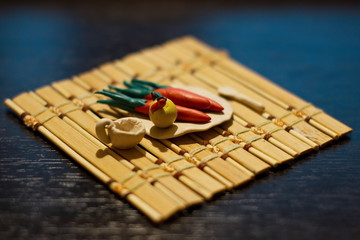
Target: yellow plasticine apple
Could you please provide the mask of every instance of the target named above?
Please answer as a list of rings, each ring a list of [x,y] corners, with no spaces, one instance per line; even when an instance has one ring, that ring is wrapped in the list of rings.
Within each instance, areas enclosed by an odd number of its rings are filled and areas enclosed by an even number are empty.
[[[161,96],[162,97],[158,97],[151,103],[149,111],[149,115],[150,119],[154,124],[156,126],[160,128],[166,128],[171,126],[175,121],[177,117],[177,111],[176,106],[171,100]]]

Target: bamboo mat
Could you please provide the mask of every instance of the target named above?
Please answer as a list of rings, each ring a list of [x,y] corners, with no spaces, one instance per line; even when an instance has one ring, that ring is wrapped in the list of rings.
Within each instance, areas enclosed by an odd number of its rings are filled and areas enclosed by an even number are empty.
[[[351,128],[333,118],[320,109],[275,84],[232,59],[225,53],[211,47],[191,36],[186,36],[128,55],[121,59],[103,64],[91,70],[68,79],[62,80],[29,92],[22,93],[12,99],[6,99],[5,104],[13,110],[24,122],[27,126],[42,134],[95,176],[114,192],[130,203],[155,223],[164,221],[178,212],[194,205],[200,204],[212,198],[215,194],[229,190],[253,180],[255,176],[306,153],[317,149],[350,132]],[[250,107],[235,101],[229,100],[234,111],[233,119],[206,131],[192,133],[179,137],[160,141],[146,136],[135,148],[124,150],[115,149],[96,138],[95,129],[96,122],[104,117],[114,119],[124,116],[124,111],[95,102],[102,96],[92,94],[94,91],[108,88],[108,84],[123,87],[122,82],[134,77],[163,84],[179,84],[199,86],[217,95],[217,89],[224,85],[230,86],[253,99],[264,104],[266,111],[259,113]]]

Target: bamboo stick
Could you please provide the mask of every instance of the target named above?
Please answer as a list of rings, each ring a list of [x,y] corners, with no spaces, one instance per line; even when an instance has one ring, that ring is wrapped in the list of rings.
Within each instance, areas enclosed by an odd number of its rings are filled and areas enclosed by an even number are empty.
[[[91,108],[94,112],[103,117],[112,119],[116,118],[119,114],[119,112],[108,106],[103,104],[95,103],[99,99],[94,94],[90,93],[84,89],[80,86],[85,83],[78,77],[76,82],[69,80],[65,80],[57,82],[58,83],[52,85],[55,89],[61,93],[66,90],[68,96],[70,92],[70,97],[67,99],[74,99],[77,104],[82,105],[86,108]]]
[[[149,64],[150,63],[155,66],[158,70],[159,71],[170,68],[169,67],[169,62],[171,62],[171,66],[175,66],[177,63],[175,59],[171,59],[167,58],[166,60],[166,56],[157,56],[156,53],[161,54],[161,49],[158,49],[161,47],[153,47],[151,48],[142,50],[141,52],[140,50],[141,58],[146,60]]]
[[[222,159],[216,154],[215,155],[205,147],[195,142],[189,137],[185,135],[177,138],[170,139],[174,143],[182,149],[186,151],[192,156],[196,158],[201,162],[205,163],[212,169],[218,173],[232,183],[233,185],[232,187],[248,182],[252,178],[237,169],[231,166],[226,160]],[[207,160],[210,156],[214,156],[211,160]]]
[[[313,116],[313,114],[320,110],[302,99],[288,91],[275,84],[269,80],[223,54],[217,54],[217,51],[196,39],[191,37],[187,37],[179,40],[176,44],[178,44],[197,53],[197,55],[207,55],[213,59],[212,63],[216,68],[232,77],[238,81],[260,92],[260,88],[272,95],[267,95],[272,101],[285,108],[295,108],[294,114],[305,113],[305,115],[310,116],[307,120],[313,125],[334,138],[341,136],[350,132],[352,129],[341,122],[322,112]],[[247,80],[247,83],[243,82]]]
[[[105,84],[106,87],[109,83],[106,82],[101,79],[101,81],[97,80],[100,79],[90,71],[81,74],[74,78],[79,78],[80,80],[76,83],[79,83],[81,79],[84,83],[85,83],[90,86],[90,90],[89,88],[85,88],[90,92],[91,92],[96,89],[102,89]],[[92,84],[89,84],[90,83]]]
[[[158,70],[158,69],[151,64],[150,64],[142,59],[142,58],[137,55],[139,54],[130,54],[119,60],[120,63],[120,61],[129,68],[133,70],[136,68],[135,72],[135,76],[141,78],[146,78],[146,76],[154,74],[152,73]]]
[[[208,167],[204,166],[203,171],[198,168],[193,167],[182,171],[184,175],[198,183],[198,190],[206,199],[210,199],[214,194],[226,190],[225,186],[213,178],[211,172],[213,170]],[[166,162],[167,159],[175,159],[179,157],[179,155],[172,151],[161,143],[149,137],[145,137],[141,142],[141,145],[145,147],[148,151]],[[178,165],[179,167],[179,161],[177,161]]]
[[[198,168],[202,169],[210,175],[226,186],[227,189],[231,189],[234,187],[234,183],[233,183],[228,179],[224,177],[224,176],[214,169],[207,164],[207,161],[205,161],[196,157],[192,154],[190,153],[182,147],[178,146],[177,144],[167,140],[162,140],[163,144],[179,154],[179,151],[183,153],[185,158],[192,162],[196,165],[198,166]],[[212,157],[209,159],[212,160]],[[216,158],[217,156],[214,155]],[[212,155],[207,155],[210,156]]]
[[[91,72],[94,75],[98,78],[103,79],[101,80],[107,83],[110,84],[113,82],[112,79],[105,74],[99,70],[95,68],[96,69],[92,69]]]
[[[66,99],[71,100],[74,98],[66,89],[61,86],[61,84],[54,82],[53,84],[52,82],[52,87],[58,92]],[[75,100],[74,104],[80,108],[95,120],[98,120],[98,116],[95,114],[89,109],[84,105],[86,104],[78,104],[81,102],[76,102]],[[64,81],[66,81],[65,79]]]
[[[180,197],[185,199],[189,204],[189,206],[201,203],[203,201],[203,197],[195,190],[193,189],[196,189],[196,183],[184,175],[178,177],[179,181],[183,183],[184,184],[176,184],[175,186],[175,178],[169,176],[165,177],[158,178],[158,181],[168,188],[173,190],[174,192],[175,193],[181,195]],[[136,150],[141,153],[148,159],[149,159],[154,163],[155,163],[160,159],[158,158],[141,148],[137,146],[136,145]],[[127,154],[122,152],[123,156],[127,156],[129,160],[130,156],[126,155]],[[131,156],[131,157],[131,159],[139,159],[135,156]]]
[[[221,158],[227,161],[237,168],[245,174],[249,176],[251,179],[255,177],[255,172],[250,170],[241,164],[241,162],[240,158],[238,154],[233,154],[233,157],[230,157],[230,153],[242,148],[238,148],[237,144],[234,143],[225,137],[226,139],[227,140],[219,139],[214,140],[217,141],[223,146],[217,147],[216,145],[212,145],[212,143],[208,140],[204,140],[204,138],[202,138],[195,134],[192,133],[188,135],[191,138],[201,145],[203,145],[209,149],[210,151],[215,153]],[[232,149],[228,153],[224,153],[227,149]],[[223,142],[228,145],[225,149]],[[218,134],[215,135],[218,136]]]
[[[229,157],[230,157],[255,174],[259,174],[267,171],[271,166],[253,155],[242,147],[240,148],[234,148],[234,150],[227,153]],[[228,149],[232,148],[235,143],[228,139],[224,140],[222,135],[212,130],[211,131],[199,132],[195,134],[201,138],[201,140],[198,139],[197,142],[199,143],[205,139],[214,149],[218,148],[223,154]]]
[[[95,130],[94,124],[96,124],[94,117],[84,112],[84,110],[79,106],[75,105],[75,103],[67,99],[61,95],[49,86],[46,86],[36,90],[36,94],[46,101],[44,106],[47,104],[59,110],[59,112],[67,116],[71,119],[77,119],[81,118],[81,122],[84,129],[92,135],[96,135]]]
[[[110,77],[112,81],[111,83],[112,85],[116,84],[120,84],[123,85],[121,83],[126,80],[131,80],[131,78],[126,74],[116,68],[113,63],[106,63],[99,66],[99,70],[109,77]]]
[[[220,157],[224,159],[226,161],[230,163],[235,167],[237,168],[245,174],[252,178],[254,177],[254,174],[241,165],[236,161],[229,157],[223,157],[221,156],[225,156],[216,148],[207,143],[202,139],[193,134],[188,134],[189,137],[195,140],[198,144],[206,146],[213,154],[207,156],[206,159],[211,160],[216,157]],[[179,154],[180,152],[184,152],[185,151],[184,156],[194,161],[199,165],[206,163],[208,161],[201,161],[203,160],[195,157],[187,151],[182,148],[171,141],[169,140],[160,140],[163,144]],[[229,188],[233,188],[233,184],[230,181],[218,174],[216,176],[217,180],[218,179]],[[199,150],[201,151],[206,149],[199,146],[197,147],[201,148],[203,148]]]
[[[169,173],[169,174],[163,177],[157,178],[157,181],[168,188],[169,190],[174,192],[178,197],[186,199],[189,203],[196,204],[201,203],[204,199],[197,194],[196,194],[184,185],[179,183],[186,183],[191,182],[185,175],[181,176],[176,179],[173,175],[177,173],[170,174],[167,170],[166,166],[160,165],[155,164],[159,159],[148,153],[142,150],[142,152],[139,147],[135,147],[136,151],[132,151],[131,149],[123,150],[116,150],[120,155],[129,159],[138,167],[142,169],[150,169],[146,171],[153,176],[160,176],[165,173]],[[194,183],[191,183],[189,187],[194,186]],[[149,165],[149,161],[151,161],[153,165]],[[187,204],[187,207],[191,205]]]
[[[176,153],[176,154],[184,156],[189,162],[191,162],[214,178],[224,185],[228,189],[232,189],[233,185],[230,181],[223,177],[218,173],[211,168],[208,167],[206,163],[199,160],[191,155],[186,151],[175,144],[168,140],[161,140],[161,143]]]

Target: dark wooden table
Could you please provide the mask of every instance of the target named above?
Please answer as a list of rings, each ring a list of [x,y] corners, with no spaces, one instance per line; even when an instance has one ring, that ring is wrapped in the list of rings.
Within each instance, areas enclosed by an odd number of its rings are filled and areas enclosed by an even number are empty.
[[[179,1],[169,2],[149,2],[123,4],[98,2],[28,5],[3,5],[0,10],[0,87],[1,100],[18,94],[85,71],[107,61],[122,57],[126,54],[182,35],[191,34],[215,46],[226,49],[238,60],[319,107],[354,129],[353,133],[322,149],[299,159],[290,165],[273,171],[248,185],[224,194],[198,208],[183,212],[164,224],[154,225],[127,203],[121,200],[111,193],[96,179],[39,134],[26,128],[18,118],[4,105],[0,105],[0,239],[229,239],[360,239],[360,141],[358,131],[360,127],[360,9],[353,5],[260,6],[229,3]]]

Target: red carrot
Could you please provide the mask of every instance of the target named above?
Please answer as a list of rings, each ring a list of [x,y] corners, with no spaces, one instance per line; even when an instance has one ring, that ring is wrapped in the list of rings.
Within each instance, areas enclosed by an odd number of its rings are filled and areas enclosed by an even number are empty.
[[[196,109],[203,110],[207,110],[211,111],[220,112],[224,109],[220,104],[213,100],[203,96],[188,91],[183,89],[177,88],[162,88],[154,90],[154,92],[158,92],[164,96],[170,99],[177,105],[183,106]],[[151,99],[151,94],[149,94],[144,97],[147,99]]]
[[[198,97],[202,97],[208,99],[208,100],[210,103],[210,108],[206,110],[208,110],[217,112],[221,112],[224,108],[217,102],[216,101],[206,97],[190,92],[184,89],[177,88],[176,87],[177,91],[185,92],[189,94],[191,94]]]
[[[209,99],[209,100],[211,104],[211,105],[209,109],[211,111],[217,112],[221,112],[224,108],[223,109],[222,105],[215,101],[211,99]]]
[[[146,105],[135,107],[134,110],[140,113],[147,115],[149,115],[150,104],[152,103],[152,100],[148,100],[145,104]]]
[[[180,121],[191,122],[200,123],[209,122],[211,119],[212,118],[205,113],[198,110],[176,105],[176,106],[178,113],[177,120]]]
[[[209,122],[212,118],[205,113],[198,110],[176,105],[176,106],[178,113],[176,121],[192,122],[197,123],[202,123]],[[144,106],[140,106],[133,108],[138,112],[147,115],[149,114],[149,109],[152,102],[152,100],[148,100]]]
[[[199,95],[191,92],[176,88],[171,88],[163,89],[165,88],[160,88],[153,91],[157,92],[161,94],[161,95],[170,99],[177,105],[183,106],[196,109],[203,110],[208,110],[211,106],[211,104],[208,98]],[[149,94],[144,97],[147,99],[151,99],[151,94]]]

